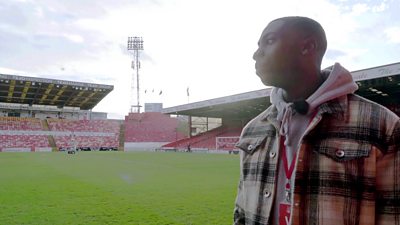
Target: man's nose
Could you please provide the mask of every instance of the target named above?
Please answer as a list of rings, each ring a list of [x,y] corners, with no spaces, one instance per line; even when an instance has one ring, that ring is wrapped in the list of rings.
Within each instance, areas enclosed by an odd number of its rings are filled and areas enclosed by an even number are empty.
[[[257,58],[259,55],[259,47],[253,54],[253,60],[257,60]]]

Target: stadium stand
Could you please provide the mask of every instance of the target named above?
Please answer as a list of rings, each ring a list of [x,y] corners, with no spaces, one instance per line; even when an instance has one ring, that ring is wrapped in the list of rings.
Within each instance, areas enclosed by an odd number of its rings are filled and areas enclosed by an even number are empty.
[[[168,115],[163,114],[158,112],[147,112],[145,113],[129,113],[129,115],[125,117],[125,150],[152,149],[160,148],[163,144],[178,140],[187,137],[179,128],[180,121],[176,118],[172,118]]]
[[[0,74],[0,140],[2,140],[0,151],[53,151],[73,149],[93,150],[116,149],[123,149],[126,144],[128,149],[132,146],[152,146],[151,150],[168,142],[174,141],[185,137],[184,132],[180,130],[180,121],[176,118],[154,112],[135,114],[129,114],[125,120],[107,120],[107,113],[92,112],[92,108],[109,93],[113,90],[113,86],[70,81]]]
[[[74,147],[81,149],[117,149],[119,145],[119,139],[120,125],[123,121],[113,120],[78,120],[56,119],[50,119],[42,120],[35,118],[0,117],[0,150],[13,150],[17,151],[18,147],[25,150],[29,148],[31,152],[39,148],[46,148],[55,147],[58,149],[66,149]],[[54,140],[55,146],[50,145],[49,137]]]
[[[113,90],[113,86],[80,82],[0,74],[0,151],[56,151],[63,149],[78,148],[96,150],[106,149],[135,150],[151,150],[160,149],[184,151],[230,152],[237,151],[234,146],[237,141],[243,126],[251,119],[266,109],[269,105],[270,88],[259,90],[167,108],[163,108],[162,112],[129,113],[124,120],[108,120],[106,113],[92,111],[94,106]],[[397,114],[400,114],[400,62],[351,72],[359,87],[357,94],[377,102],[387,107]],[[222,120],[217,125],[210,122],[211,117]],[[197,118],[208,118],[200,121],[205,124],[194,124]]]
[[[39,119],[31,118],[7,117],[0,117],[0,151],[19,151],[17,150],[26,151],[35,151],[36,149],[49,148],[50,146],[47,137],[38,131],[42,131],[41,121]]]
[[[192,137],[179,140],[178,141],[169,143],[162,146],[165,149],[175,149],[179,151],[198,151],[221,150],[226,150],[230,151],[235,149],[234,145],[237,141],[241,131],[242,127],[231,127],[223,125],[219,127],[200,134],[196,135]],[[218,145],[217,140],[225,137],[225,146]],[[229,142],[230,145],[226,144]]]
[[[0,135],[0,147],[2,151],[18,151],[19,149],[22,151],[35,151],[37,147],[38,148],[46,148],[50,147],[47,137],[43,135]]]
[[[59,149],[78,148],[76,149],[87,150],[97,150],[104,149],[112,150],[110,149],[116,150],[118,147],[118,137],[113,135],[114,136],[85,136],[81,135],[83,136],[73,136],[75,137],[67,136],[55,136],[55,139],[56,145]]]
[[[60,80],[4,74],[0,74],[0,151],[50,151],[74,147],[89,149],[117,149],[119,147],[119,138],[120,128],[122,121],[114,120],[107,120],[107,114],[99,112],[92,112],[92,108],[113,90],[113,86],[107,85]]]
[[[60,131],[83,132],[88,131],[93,132],[100,132],[119,133],[119,131],[120,121],[116,120],[79,120],[59,119],[47,119],[47,120],[50,130],[55,131]]]
[[[89,150],[90,149],[117,149],[119,145],[119,137],[121,121],[115,120],[79,120],[59,119],[55,119],[47,119],[48,126],[50,131],[58,132],[62,135],[54,135],[55,144],[57,148],[61,149],[74,148]]]
[[[0,130],[42,130],[41,122],[39,119],[33,118],[29,118],[9,117],[0,117]]]
[[[185,115],[191,117],[218,118],[222,118],[223,124],[228,125],[232,123],[241,124],[241,128],[250,120],[262,112],[271,104],[269,99],[271,88],[259,90],[192,103],[163,109],[162,113],[176,115]],[[358,83],[359,88],[356,93],[368,99],[370,99],[387,107],[400,116],[400,62],[386,65],[355,71],[351,72],[354,80]],[[224,128],[217,128],[217,129],[182,140],[164,145],[163,148],[168,149],[183,149],[189,146],[193,151],[197,148],[202,149],[209,149],[217,151],[235,150],[234,144],[238,139],[241,129],[223,134],[213,135],[219,132]],[[213,149],[212,142],[216,143]]]

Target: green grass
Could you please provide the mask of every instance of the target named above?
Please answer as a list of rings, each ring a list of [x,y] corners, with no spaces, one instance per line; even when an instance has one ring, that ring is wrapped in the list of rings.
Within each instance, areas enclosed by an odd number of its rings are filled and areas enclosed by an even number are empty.
[[[157,224],[197,224],[201,225],[210,224],[232,224],[232,214],[239,173],[239,156],[233,155],[150,152],[80,152],[74,156],[59,152],[51,153],[0,153],[0,224],[52,224],[141,224],[146,225]]]

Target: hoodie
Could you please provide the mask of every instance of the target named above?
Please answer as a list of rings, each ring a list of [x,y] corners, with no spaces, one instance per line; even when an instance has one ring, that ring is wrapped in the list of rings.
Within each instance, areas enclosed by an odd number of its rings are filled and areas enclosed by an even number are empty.
[[[276,108],[278,112],[277,119],[280,125],[279,132],[282,139],[284,136],[283,150],[286,152],[287,164],[288,168],[296,158],[296,154],[299,149],[301,139],[305,132],[318,106],[326,102],[344,95],[354,93],[358,88],[357,84],[353,81],[351,73],[344,68],[339,64],[337,63],[331,67],[322,71],[322,75],[325,81],[321,85],[314,93],[305,100],[308,104],[308,109],[303,114],[296,112],[293,102],[286,102],[283,97],[283,90],[279,88],[274,88],[271,93],[271,102]],[[284,202],[285,203],[292,204],[292,198],[287,203],[287,194],[285,190],[285,186],[290,186],[290,195],[293,195],[294,179],[295,170],[289,180],[287,179],[282,156],[283,154],[280,155],[276,195],[274,207],[273,224],[279,224],[279,215],[280,204]]]

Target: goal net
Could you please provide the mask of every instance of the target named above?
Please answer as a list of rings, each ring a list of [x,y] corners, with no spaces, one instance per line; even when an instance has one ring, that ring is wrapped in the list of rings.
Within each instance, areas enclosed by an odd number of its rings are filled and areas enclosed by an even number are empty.
[[[216,140],[216,150],[237,150],[239,149],[235,147],[235,145],[239,140],[239,136],[236,136],[232,137],[217,137]]]

